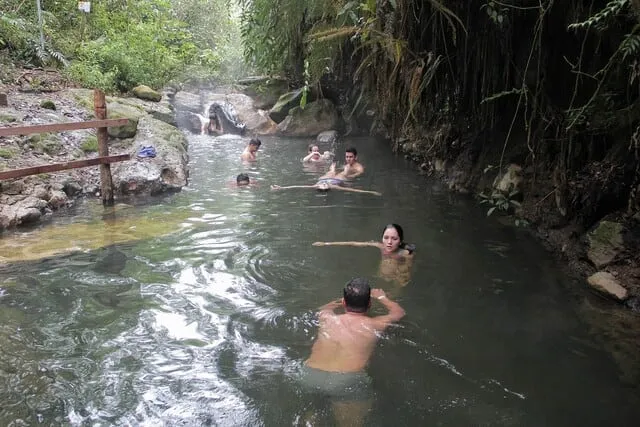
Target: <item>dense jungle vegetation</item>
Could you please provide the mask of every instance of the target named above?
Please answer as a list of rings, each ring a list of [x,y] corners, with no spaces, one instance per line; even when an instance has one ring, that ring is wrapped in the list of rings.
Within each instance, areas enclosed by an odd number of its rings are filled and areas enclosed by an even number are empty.
[[[553,212],[552,226],[575,217],[585,228],[612,211],[637,212],[640,156],[640,0],[423,0],[237,0],[103,0],[91,2],[91,13],[79,12],[76,0],[41,0],[40,26],[36,0],[0,0],[0,50],[4,61],[61,67],[70,79],[86,86],[124,92],[140,82],[157,88],[171,81],[231,78],[251,72],[287,75],[293,87],[302,87],[338,102],[346,116],[375,108],[379,125],[394,142],[394,149],[410,149],[418,159],[447,159],[468,172],[460,181],[480,180],[490,170],[501,171],[510,163],[519,164],[542,201],[534,206]],[[480,172],[472,167],[483,163]]]
[[[571,0],[424,0],[365,0],[357,1],[243,0],[243,33],[247,56],[261,69],[285,73],[292,81],[309,86],[322,82],[328,95],[330,86],[353,88],[338,94],[353,112],[364,107],[377,109],[379,121],[394,139],[395,149],[408,147],[424,159],[435,158],[454,161],[465,173],[461,181],[481,181],[488,169],[502,170],[511,161],[522,166],[534,193],[540,193],[530,218],[558,226],[573,217],[581,227],[588,227],[608,213],[619,210],[632,214],[638,210],[640,138],[640,0],[587,1]]]
[[[90,2],[90,13],[79,11],[77,0],[0,0],[0,51],[4,65],[18,63],[29,66],[60,67],[72,81],[87,87],[97,87],[109,91],[126,91],[141,83],[158,88],[172,81],[204,80],[208,79],[219,80],[242,72],[241,42],[238,26],[233,18],[237,11],[228,0],[100,0]]]

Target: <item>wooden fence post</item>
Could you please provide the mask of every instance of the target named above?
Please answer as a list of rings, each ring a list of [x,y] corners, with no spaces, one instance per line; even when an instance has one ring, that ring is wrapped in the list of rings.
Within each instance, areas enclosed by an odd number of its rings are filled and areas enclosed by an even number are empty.
[[[101,164],[100,167],[102,200],[104,206],[113,206],[114,204],[113,185],[110,164]],[[97,120],[107,119],[107,111],[104,91],[103,93],[100,89],[94,89],[94,109]],[[98,127],[97,132],[98,148],[99,156],[109,156],[108,143],[108,135],[106,127]]]

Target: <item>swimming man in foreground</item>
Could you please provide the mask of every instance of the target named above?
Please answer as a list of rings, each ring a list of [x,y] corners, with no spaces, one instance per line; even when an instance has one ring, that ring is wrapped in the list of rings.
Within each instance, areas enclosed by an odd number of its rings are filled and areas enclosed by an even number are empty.
[[[400,320],[405,314],[404,309],[397,303],[389,299],[381,289],[371,289],[367,280],[363,278],[354,278],[345,285],[342,300],[333,301],[321,307],[319,314],[319,330],[309,358],[303,364],[302,379],[304,386],[328,395],[332,398],[333,411],[338,425],[358,426],[363,424],[365,415],[371,408],[371,380],[364,370],[368,363],[379,337],[391,324]],[[367,316],[372,296],[389,310],[387,314],[373,317]],[[335,314],[334,310],[344,306],[345,314]]]

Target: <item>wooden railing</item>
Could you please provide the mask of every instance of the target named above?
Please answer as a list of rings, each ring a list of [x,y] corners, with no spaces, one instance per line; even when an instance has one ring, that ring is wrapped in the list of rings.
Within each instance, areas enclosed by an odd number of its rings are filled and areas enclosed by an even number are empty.
[[[82,129],[97,128],[98,152],[99,156],[95,158],[49,164],[0,172],[0,180],[16,178],[32,175],[91,166],[100,165],[101,175],[101,192],[104,205],[114,205],[112,178],[110,168],[111,163],[130,160],[130,154],[115,155],[109,156],[107,127],[127,125],[129,119],[125,118],[117,119],[106,119],[107,115],[105,96],[101,90],[94,90],[94,109],[97,120],[80,122],[57,123],[53,124],[7,127],[0,128],[0,136],[25,135],[37,133],[59,132]]]

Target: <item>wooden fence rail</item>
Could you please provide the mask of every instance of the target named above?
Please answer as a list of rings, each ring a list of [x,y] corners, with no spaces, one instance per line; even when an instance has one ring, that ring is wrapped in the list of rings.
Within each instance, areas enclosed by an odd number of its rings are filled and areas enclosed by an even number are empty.
[[[0,172],[0,180],[16,178],[37,174],[53,172],[77,168],[106,164],[123,161],[130,160],[130,154],[123,154],[121,155],[103,156],[89,159],[85,159],[61,163],[51,164],[12,170],[8,171]]]
[[[8,127],[0,128],[0,137],[4,136],[19,135],[25,135],[39,133],[58,132],[83,129],[120,126],[127,124],[129,120],[126,118],[122,118],[118,119],[110,119],[79,122],[60,123],[39,125]]]
[[[108,144],[107,127],[124,126],[130,121],[126,118],[114,119],[107,119],[107,110],[105,96],[102,91],[94,89],[94,110],[97,120],[81,122],[75,122],[0,128],[0,136],[25,135],[37,133],[56,132],[93,128],[97,128],[98,151],[99,157],[68,162],[44,165],[0,172],[0,180],[77,168],[100,165],[102,198],[104,206],[114,205],[113,187],[110,167],[110,163],[130,160],[130,154],[110,156],[108,152]]]

